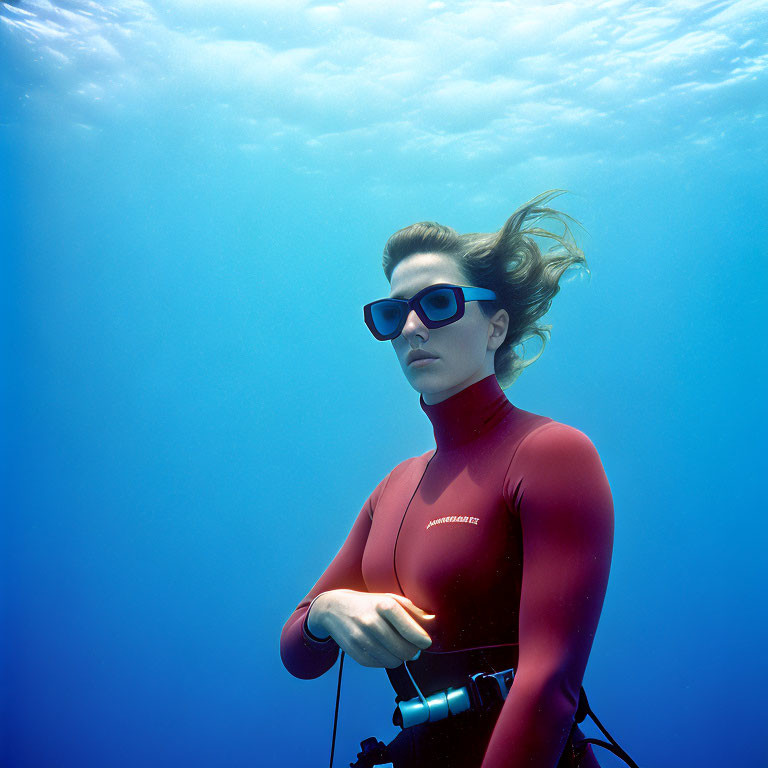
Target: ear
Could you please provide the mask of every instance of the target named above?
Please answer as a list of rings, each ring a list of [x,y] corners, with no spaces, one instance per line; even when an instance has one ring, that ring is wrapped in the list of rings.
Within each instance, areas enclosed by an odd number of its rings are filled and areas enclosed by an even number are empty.
[[[499,309],[489,320],[489,335],[487,348],[494,351],[499,348],[506,338],[509,324],[509,315],[507,311],[503,309]]]

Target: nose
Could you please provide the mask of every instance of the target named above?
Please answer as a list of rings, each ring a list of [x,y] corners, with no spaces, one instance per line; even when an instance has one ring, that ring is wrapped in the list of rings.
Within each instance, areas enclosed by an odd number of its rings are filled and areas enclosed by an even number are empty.
[[[415,310],[411,310],[408,315],[404,326],[401,333],[405,338],[409,338],[414,335],[419,334],[425,341],[428,336],[428,330],[416,313]]]

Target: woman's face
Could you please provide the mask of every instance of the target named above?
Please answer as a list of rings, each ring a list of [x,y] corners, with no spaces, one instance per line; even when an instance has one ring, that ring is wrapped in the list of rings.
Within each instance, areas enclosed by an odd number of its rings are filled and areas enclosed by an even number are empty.
[[[477,301],[470,301],[465,304],[465,314],[457,321],[443,327],[427,329],[413,309],[409,314],[401,334],[391,341],[406,377],[413,388],[421,393],[427,405],[440,402],[494,372],[494,354],[505,338],[509,319],[507,311],[501,309],[491,318],[486,318]],[[390,298],[410,298],[423,288],[438,283],[446,283],[463,286],[469,285],[457,262],[453,258],[441,253],[417,253],[403,259],[392,272]],[[418,349],[435,357],[425,362],[410,362],[409,353]]]

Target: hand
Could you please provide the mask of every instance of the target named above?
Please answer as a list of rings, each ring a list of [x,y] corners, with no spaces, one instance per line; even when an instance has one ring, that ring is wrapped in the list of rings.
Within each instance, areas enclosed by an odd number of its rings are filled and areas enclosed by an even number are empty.
[[[345,652],[362,666],[393,668],[400,666],[404,660],[412,660],[419,652],[433,644],[430,636],[414,619],[412,614],[423,620],[429,621],[435,618],[435,614],[428,614],[405,597],[392,593],[371,593],[345,589],[325,591],[315,602],[312,608],[310,632],[315,633],[313,627],[325,630],[316,636],[330,635]],[[311,617],[307,617],[308,626]]]

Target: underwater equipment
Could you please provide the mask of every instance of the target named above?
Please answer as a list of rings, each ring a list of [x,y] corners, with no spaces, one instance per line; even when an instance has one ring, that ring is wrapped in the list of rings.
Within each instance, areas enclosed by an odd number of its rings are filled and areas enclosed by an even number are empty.
[[[463,686],[453,687],[425,696],[414,679],[406,660],[403,665],[418,695],[405,701],[399,701],[400,697],[396,698],[397,705],[392,719],[394,725],[399,725],[402,730],[422,723],[437,721],[466,712],[486,712],[505,701],[514,679],[515,670],[511,668],[498,672],[487,673],[479,672],[468,676]],[[608,741],[592,738],[579,738],[572,746],[577,763],[589,744],[603,747],[617,756],[632,768],[640,768],[608,732],[591,709],[584,688],[581,686],[574,721],[578,725],[589,715]],[[367,768],[392,762],[386,744],[372,736],[360,742],[361,748],[355,763],[350,763],[350,768]],[[338,718],[342,671],[345,652],[341,649],[330,761],[329,768],[333,768],[333,762]]]
[[[514,668],[492,673],[475,673],[468,678],[466,685],[456,688],[452,687],[425,697],[414,679],[405,661],[404,666],[418,695],[410,700],[399,702],[393,715],[393,723],[404,729],[425,722],[433,722],[470,710],[477,712],[490,709],[495,703],[504,701],[514,678]]]

